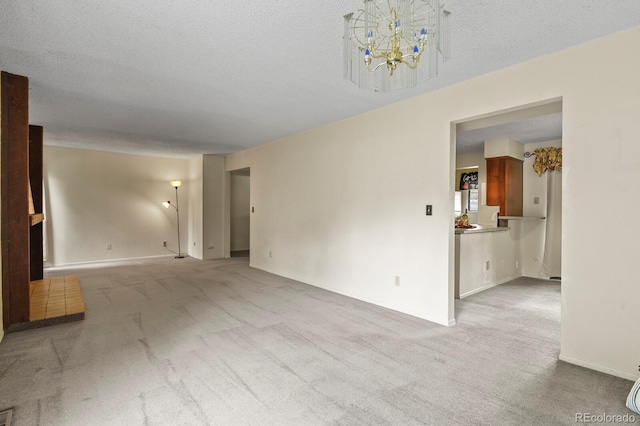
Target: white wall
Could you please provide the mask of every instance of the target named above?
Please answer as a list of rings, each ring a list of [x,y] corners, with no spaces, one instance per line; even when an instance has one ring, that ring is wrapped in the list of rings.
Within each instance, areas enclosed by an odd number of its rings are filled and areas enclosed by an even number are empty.
[[[463,298],[489,288],[514,279],[521,276],[520,268],[516,266],[516,262],[520,262],[520,246],[519,229],[517,226],[505,231],[478,233],[456,234],[456,256],[458,260],[459,297]],[[489,269],[485,268],[489,261]]]
[[[561,359],[636,379],[640,340],[633,338],[640,316],[640,288],[637,284],[635,266],[630,257],[635,239],[611,229],[611,217],[602,218],[601,211],[593,208],[594,197],[611,211],[636,211],[640,205],[639,199],[627,197],[628,182],[640,180],[640,149],[635,122],[640,111],[640,81],[635,74],[640,67],[640,55],[631,55],[640,41],[640,27],[514,66],[383,108],[299,134],[228,157],[227,170],[252,167],[252,203],[257,211],[251,215],[252,266],[447,325],[453,318],[454,242],[451,218],[453,211],[453,175],[452,122],[507,111],[548,100],[563,100],[563,145],[565,165],[563,175],[563,262]],[[434,205],[434,216],[425,216],[425,203]],[[401,286],[394,286],[394,276],[401,276]]]
[[[202,235],[203,255],[203,259],[213,259],[225,257],[225,224],[226,200],[225,193],[227,185],[225,167],[225,157],[216,155],[203,155],[203,231]]]
[[[251,166],[251,202],[256,211],[251,216],[251,262],[252,266],[445,324],[449,322],[448,308],[439,302],[447,300],[448,288],[438,284],[447,282],[447,251],[429,249],[434,242],[441,241],[446,248],[452,215],[450,178],[439,182],[433,179],[439,174],[449,176],[450,165],[434,158],[448,158],[448,125],[427,143],[426,135],[397,134],[397,129],[416,129],[413,123],[422,121],[415,109],[406,115],[408,122],[388,127],[387,110],[379,111],[337,123],[229,157],[228,170]],[[403,148],[390,150],[386,143],[390,140],[398,141]],[[434,216],[425,216],[425,204],[434,204]],[[400,276],[401,286],[394,286],[395,276]],[[426,159],[424,164],[415,164],[416,157]],[[417,167],[397,167],[412,164]],[[427,275],[433,278],[425,282]]]
[[[248,250],[250,246],[250,176],[230,174],[231,206],[231,222],[230,226],[231,234],[230,246],[232,251],[243,250]]]
[[[503,139],[488,140],[484,142],[484,157],[489,158],[507,156],[520,160],[524,159],[524,145],[518,142],[508,138],[501,138]]]
[[[521,221],[522,271],[523,276],[540,278],[544,250],[546,221],[532,219]],[[523,216],[538,217],[546,217],[547,189],[547,172],[540,177],[532,168],[535,156],[524,158],[523,171]],[[551,147],[562,148],[562,139],[542,142],[525,144],[525,151],[532,152],[538,148]],[[540,204],[533,203],[535,196],[539,198]]]
[[[189,160],[190,197],[189,212],[189,255],[198,259],[212,259],[224,257],[224,238],[225,232],[224,223],[225,217],[224,213],[225,203],[225,178],[224,157],[215,155],[200,155]]]
[[[187,231],[189,197],[188,160],[161,158],[44,146],[44,173],[48,252],[47,266],[114,259],[154,256],[171,254],[162,247],[162,241],[167,241],[170,248],[177,252],[176,216],[174,208],[165,209],[160,202],[168,200],[175,201],[175,191],[168,180],[179,179],[186,181],[180,189],[181,229]],[[181,244],[186,247],[188,233],[183,231]],[[112,244],[112,250],[106,250],[106,243]]]
[[[190,256],[199,259],[203,259],[203,247],[201,243],[203,228],[203,156],[201,155],[190,159],[188,164],[189,172],[189,219],[188,252]]]

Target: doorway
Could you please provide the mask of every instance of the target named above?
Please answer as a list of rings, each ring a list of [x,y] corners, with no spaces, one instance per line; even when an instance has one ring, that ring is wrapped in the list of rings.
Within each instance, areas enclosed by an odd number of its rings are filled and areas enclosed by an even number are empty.
[[[230,257],[250,257],[250,251],[250,168],[244,168],[230,172],[230,251]]]
[[[455,272],[450,293],[452,299],[463,298],[521,277],[549,280],[560,273],[549,275],[544,265],[550,261],[549,255],[559,269],[561,261],[561,239],[555,237],[561,235],[561,201],[558,192],[552,193],[551,181],[555,180],[555,188],[561,190],[562,173],[550,177],[548,172],[540,176],[532,170],[535,157],[534,151],[539,148],[562,148],[562,100],[558,98],[550,100],[492,113],[452,123],[452,176],[456,176],[456,169],[478,165],[479,217],[490,216],[482,213],[482,207],[489,211],[496,208],[487,204],[487,192],[486,157],[495,157],[495,145],[484,146],[486,141],[503,141],[509,152],[497,154],[515,158],[522,163],[522,209],[520,214],[493,221],[496,225],[509,229],[505,232],[494,232],[485,234],[465,235],[456,232],[454,237],[453,258]],[[549,251],[550,240],[555,244],[555,249]],[[456,199],[453,184],[452,186],[452,200]],[[549,224],[551,216],[555,220],[553,224]],[[450,306],[455,307],[455,302],[451,299]],[[474,281],[462,283],[463,279]]]

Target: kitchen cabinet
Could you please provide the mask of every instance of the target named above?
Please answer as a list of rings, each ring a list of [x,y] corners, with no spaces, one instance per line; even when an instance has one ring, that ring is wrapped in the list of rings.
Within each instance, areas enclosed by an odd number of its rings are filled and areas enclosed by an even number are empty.
[[[501,157],[486,158],[486,204],[500,207],[500,216],[522,216],[523,212],[523,161],[512,157],[505,156]]]

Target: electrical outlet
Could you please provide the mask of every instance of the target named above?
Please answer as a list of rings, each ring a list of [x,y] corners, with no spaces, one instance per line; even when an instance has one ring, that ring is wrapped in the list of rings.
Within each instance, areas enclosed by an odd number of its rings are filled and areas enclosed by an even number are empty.
[[[486,271],[490,270],[490,262],[488,259],[485,264],[485,269]]]
[[[270,250],[269,252],[269,256],[271,259],[272,255],[272,253]]]
[[[399,276],[395,276],[395,286],[400,286],[400,278]]]
[[[519,267],[519,261],[516,261],[515,264],[516,269],[520,268]]]
[[[163,247],[167,247],[167,241],[163,241]]]
[[[107,243],[106,246],[106,250],[112,250],[112,245],[111,243]]]
[[[539,203],[540,205],[540,197],[534,197],[534,204],[538,205]]]

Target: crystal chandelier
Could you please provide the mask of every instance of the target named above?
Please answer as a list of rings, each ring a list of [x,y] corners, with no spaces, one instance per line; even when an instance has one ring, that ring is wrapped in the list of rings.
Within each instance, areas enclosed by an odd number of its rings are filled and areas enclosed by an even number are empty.
[[[364,8],[356,13],[345,16],[345,77],[357,84],[363,89],[372,89],[378,91],[388,91],[403,88],[415,87],[418,81],[423,81],[436,75],[438,70],[438,52],[446,61],[449,56],[448,20],[450,13],[442,8],[439,0],[364,0]],[[420,60],[424,55],[426,59]]]

